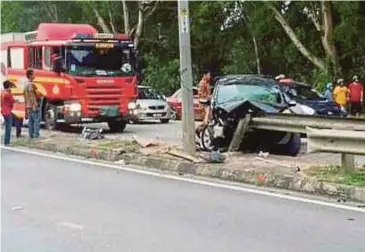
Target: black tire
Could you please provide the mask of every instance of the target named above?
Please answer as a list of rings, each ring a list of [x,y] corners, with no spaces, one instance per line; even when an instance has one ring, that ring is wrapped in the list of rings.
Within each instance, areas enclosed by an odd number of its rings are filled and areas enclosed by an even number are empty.
[[[204,128],[200,133],[200,145],[203,151],[211,151],[215,148],[214,147],[212,143],[212,140],[208,131],[208,127],[204,127]]]
[[[55,131],[59,129],[60,125],[61,124],[57,123],[57,110],[56,106],[49,103],[47,103],[44,108],[44,112],[43,110],[44,115],[43,116],[45,124],[45,129],[53,131]]]
[[[170,119],[173,120],[177,120],[177,112],[173,109],[172,108],[170,113],[171,113]]]
[[[162,119],[159,121],[163,124],[165,124],[169,123],[169,119]]]
[[[282,154],[292,156],[297,156],[300,151],[301,147],[301,139],[300,134],[293,134],[287,144],[284,145],[282,150]]]
[[[113,121],[108,121],[108,125],[110,130],[110,132],[115,133],[120,133],[124,131],[126,127],[127,123],[126,121],[122,121],[112,120]]]

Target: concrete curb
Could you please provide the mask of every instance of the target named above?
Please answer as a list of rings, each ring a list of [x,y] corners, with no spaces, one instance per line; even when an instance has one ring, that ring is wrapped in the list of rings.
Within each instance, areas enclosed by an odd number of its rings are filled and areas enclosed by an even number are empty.
[[[33,149],[37,149],[60,153],[68,155],[72,155],[108,161],[113,162],[121,160],[128,164],[151,168],[182,174],[189,174],[208,177],[237,182],[252,184],[256,185],[290,190],[315,195],[320,195],[338,199],[365,203],[365,188],[325,182],[321,182],[303,175],[302,173],[281,174],[272,170],[263,172],[261,169],[239,170],[230,169],[221,164],[205,164],[193,163],[176,159],[154,155],[146,155],[139,153],[123,153],[119,150],[104,150],[60,145],[55,143],[45,142],[18,142],[13,146],[21,146]]]

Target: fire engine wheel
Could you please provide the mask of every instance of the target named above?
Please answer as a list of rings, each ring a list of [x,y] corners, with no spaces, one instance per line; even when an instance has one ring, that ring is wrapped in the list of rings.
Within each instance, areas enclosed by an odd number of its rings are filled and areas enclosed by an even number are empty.
[[[118,121],[114,120],[112,121],[108,121],[108,125],[111,132],[123,132],[126,126],[127,122],[125,121]]]
[[[52,131],[57,130],[59,125],[56,120],[56,108],[55,106],[51,104],[47,104],[45,108],[44,114],[45,128]]]

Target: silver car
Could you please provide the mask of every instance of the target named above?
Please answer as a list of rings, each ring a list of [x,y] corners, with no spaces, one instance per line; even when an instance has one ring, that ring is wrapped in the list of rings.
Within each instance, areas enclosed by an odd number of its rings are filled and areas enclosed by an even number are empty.
[[[133,113],[132,122],[137,122],[147,120],[160,120],[161,123],[168,123],[171,117],[171,110],[164,96],[161,95],[150,87],[144,86],[138,86],[138,97],[136,101],[136,107]]]

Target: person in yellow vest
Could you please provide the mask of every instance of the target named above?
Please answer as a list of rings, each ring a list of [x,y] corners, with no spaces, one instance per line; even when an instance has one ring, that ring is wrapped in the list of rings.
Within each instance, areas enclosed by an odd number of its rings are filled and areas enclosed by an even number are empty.
[[[348,88],[344,85],[344,80],[342,79],[337,80],[337,85],[335,88],[333,92],[333,96],[335,103],[342,107],[346,108],[348,100],[348,96],[349,92]]]

